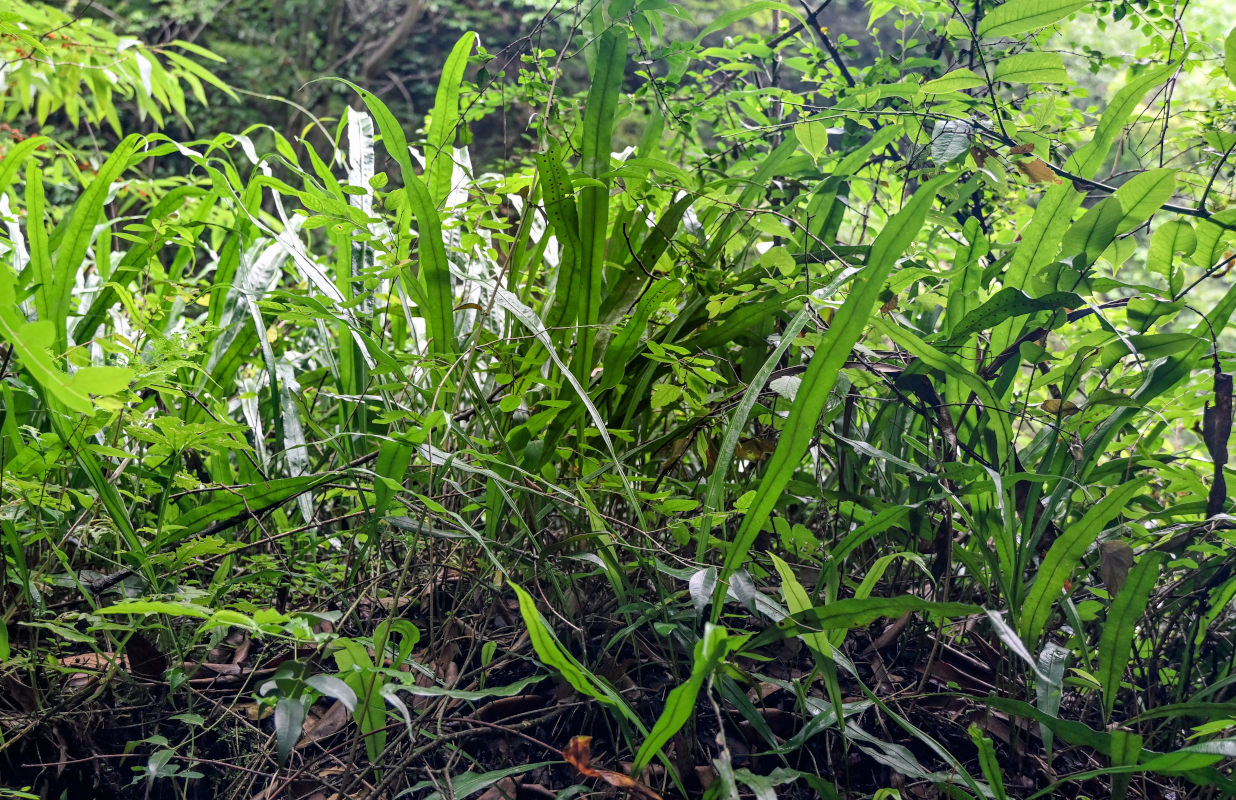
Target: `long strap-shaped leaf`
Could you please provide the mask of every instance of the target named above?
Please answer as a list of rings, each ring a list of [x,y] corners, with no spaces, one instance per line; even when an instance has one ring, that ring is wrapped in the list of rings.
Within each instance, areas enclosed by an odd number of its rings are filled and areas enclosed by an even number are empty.
[[[1152,551],[1142,555],[1128,575],[1128,579],[1111,604],[1100,636],[1098,678],[1102,687],[1104,720],[1109,720],[1112,714],[1122,678],[1132,651],[1135,629],[1146,609],[1150,594],[1155,586],[1165,554]]]
[[[459,108],[460,87],[472,48],[477,39],[477,34],[470,31],[458,40],[447,59],[439,83],[429,124],[426,153],[426,182],[435,207],[441,206],[450,192],[454,164],[451,154],[451,144],[460,121]]]
[[[57,284],[50,318],[56,329],[56,340],[60,353],[68,350],[66,321],[76,278],[92,239],[95,226],[102,216],[111,185],[130,164],[130,160],[142,140],[139,135],[134,134],[123,140],[112,153],[67,216],[63,238],[60,239],[53,264],[53,279]]]
[[[576,376],[585,383],[591,375],[596,326],[600,318],[601,295],[609,216],[609,181],[604,176],[609,170],[613,126],[619,92],[626,64],[628,41],[626,29],[614,25],[601,34],[591,76],[592,83],[585,107],[581,148],[581,167],[586,175],[600,181],[600,185],[583,186],[579,191],[580,237],[581,246],[580,275],[582,282],[577,298],[579,332],[574,361]]]
[[[793,474],[799,467],[813,438],[818,418],[845,362],[864,331],[889,272],[921,228],[936,192],[943,185],[954,178],[950,175],[941,175],[922,185],[900,211],[889,220],[873,244],[867,268],[859,274],[848,298],[836,314],[810,362],[771,460],[733,542],[728,548],[711,614],[715,623],[719,618],[728,579],[745,561],[752,545]]]
[[[1085,553],[1109,522],[1123,511],[1128,502],[1145,486],[1146,478],[1141,478],[1123,484],[1111,491],[1055,540],[1044,559],[1024,604],[1020,621],[1020,631],[1023,639],[1030,648],[1034,649],[1059,596],[1067,581]]]
[[[407,200],[418,227],[419,241],[420,276],[428,305],[424,310],[427,326],[431,337],[430,352],[436,355],[448,355],[458,351],[455,339],[453,293],[448,261],[442,236],[441,221],[432,196],[424,181],[414,171],[405,135],[399,124],[385,104],[373,94],[349,82],[344,81],[358,92],[377,123],[387,151],[400,167]]]

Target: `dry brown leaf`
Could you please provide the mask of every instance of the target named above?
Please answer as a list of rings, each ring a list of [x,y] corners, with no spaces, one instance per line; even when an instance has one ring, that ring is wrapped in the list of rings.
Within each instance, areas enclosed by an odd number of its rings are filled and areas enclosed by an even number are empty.
[[[352,715],[341,701],[336,700],[326,711],[319,716],[310,716],[305,723],[302,737],[295,746],[298,750],[313,742],[329,737],[343,728],[352,719]]]
[[[617,788],[625,789],[639,796],[655,800],[661,800],[660,796],[654,791],[628,775],[608,770],[600,770],[591,766],[591,757],[590,748],[592,736],[577,736],[572,738],[563,754],[564,760],[585,776],[598,778]]]
[[[131,675],[149,681],[161,681],[168,666],[167,659],[149,640],[139,633],[135,633],[130,636],[125,645],[125,653],[130,666]]]
[[[1113,598],[1119,593],[1126,581],[1128,574],[1134,563],[1134,554],[1130,545],[1122,541],[1108,541],[1099,543],[1100,565],[1100,575],[1104,584]]]
[[[267,719],[273,715],[275,707],[271,704],[259,704],[255,702],[244,702],[234,704],[231,709],[242,714],[252,722],[256,722]]]
[[[519,786],[514,779],[509,776],[500,780],[480,795],[478,800],[513,800],[519,795]]]
[[[1045,162],[1038,158],[1032,158],[1017,161],[1015,166],[1029,178],[1031,182],[1040,183],[1046,182],[1053,183],[1060,183],[1061,179],[1057,176]]]
[[[1012,155],[1028,154],[1034,152],[1035,146],[1031,143],[1024,143],[1013,146],[1009,150],[1009,154]]]

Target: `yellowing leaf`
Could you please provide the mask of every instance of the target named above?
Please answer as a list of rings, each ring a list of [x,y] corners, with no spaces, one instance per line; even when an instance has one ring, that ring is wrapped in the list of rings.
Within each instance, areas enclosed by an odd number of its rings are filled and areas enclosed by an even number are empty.
[[[1062,401],[1056,398],[1049,398],[1041,404],[1041,409],[1050,414],[1056,414],[1065,417],[1075,414],[1079,411],[1078,406],[1071,401]]]
[[[1032,182],[1039,183],[1043,182],[1060,183],[1061,179],[1055,174],[1045,162],[1038,158],[1031,158],[1016,162],[1017,168],[1027,176]]]

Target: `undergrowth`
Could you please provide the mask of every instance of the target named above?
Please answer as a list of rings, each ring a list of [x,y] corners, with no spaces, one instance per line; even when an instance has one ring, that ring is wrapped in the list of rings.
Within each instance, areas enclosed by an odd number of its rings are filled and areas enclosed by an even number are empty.
[[[1232,416],[1230,289],[1236,45],[1191,38],[1186,3],[875,3],[863,42],[830,30],[829,7],[759,2],[699,23],[663,0],[562,8],[563,42],[543,24],[495,59],[470,32],[451,51],[428,119],[417,129],[360,86],[342,118],[311,120],[312,137],[266,127],[176,141],[158,129],[226,88],[199,47],[124,47],[108,28],[25,3],[0,21],[6,141],[0,166],[1,464],[0,797],[431,798],[568,797],[612,789],[641,797],[1207,797],[1236,793],[1231,599],[1236,595],[1226,463]],[[471,163],[469,126],[506,104],[528,111],[523,156],[492,171]],[[1059,29],[1073,14],[1141,37],[1136,58],[1068,50]],[[105,124],[97,151],[71,143],[77,125]],[[1090,101],[1087,66],[1119,74]],[[582,93],[560,83],[568,69],[589,75]]]

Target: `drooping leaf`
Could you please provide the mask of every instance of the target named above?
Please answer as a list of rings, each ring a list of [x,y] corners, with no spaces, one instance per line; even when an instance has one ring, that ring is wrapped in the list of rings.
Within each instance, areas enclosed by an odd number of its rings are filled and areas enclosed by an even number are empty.
[[[937,120],[933,126],[931,142],[931,153],[932,161],[938,164],[944,164],[954,160],[969,152],[973,139],[973,125],[963,120]]]
[[[1127,181],[1116,191],[1115,196],[1120,202],[1125,213],[1117,228],[1117,233],[1125,233],[1141,225],[1155,213],[1162,205],[1170,200],[1175,189],[1177,170],[1166,168],[1143,171]]]
[[[742,650],[754,650],[783,639],[838,629],[850,629],[867,625],[880,618],[897,617],[907,613],[924,613],[940,618],[950,618],[981,613],[981,608],[969,604],[950,602],[932,602],[916,596],[905,595],[894,597],[846,598],[791,615],[743,644]]]
[[[822,122],[813,120],[796,125],[793,130],[797,140],[807,154],[814,160],[818,160],[819,156],[828,148],[828,126]]]

